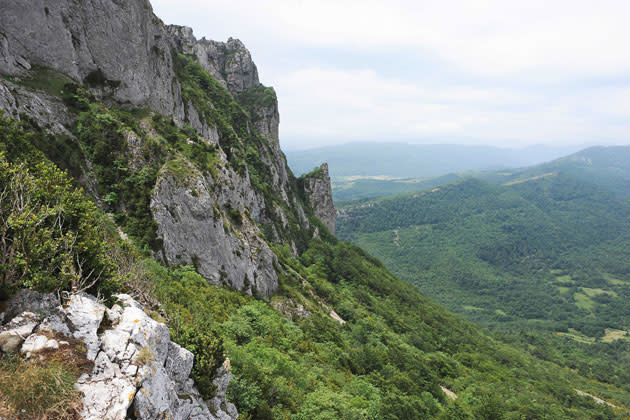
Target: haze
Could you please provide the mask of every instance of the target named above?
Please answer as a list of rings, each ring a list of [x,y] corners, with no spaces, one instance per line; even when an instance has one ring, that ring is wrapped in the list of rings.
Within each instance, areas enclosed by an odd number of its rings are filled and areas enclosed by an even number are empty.
[[[563,146],[593,144],[627,144],[630,127],[630,49],[626,48],[630,35],[630,4],[626,1],[432,1],[304,1],[288,0],[213,2],[198,0],[153,0],[154,9],[167,23],[192,25],[196,36],[225,41],[230,36],[241,39],[253,54],[263,84],[274,86],[279,98],[281,118],[280,135],[284,149],[299,149],[358,141],[479,144],[518,148],[533,144]]]

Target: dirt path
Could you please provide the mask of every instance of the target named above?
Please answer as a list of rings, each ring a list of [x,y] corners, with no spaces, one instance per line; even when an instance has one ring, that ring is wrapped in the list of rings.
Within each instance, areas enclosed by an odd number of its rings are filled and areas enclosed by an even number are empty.
[[[586,396],[592,398],[596,403],[601,404],[605,404],[613,408],[621,408],[617,406],[600,398],[593,395],[577,389],[575,389],[576,393],[581,396]]]

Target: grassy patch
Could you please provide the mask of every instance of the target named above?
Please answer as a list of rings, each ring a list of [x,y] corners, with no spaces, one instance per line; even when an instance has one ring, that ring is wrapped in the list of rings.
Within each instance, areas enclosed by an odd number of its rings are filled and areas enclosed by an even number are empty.
[[[560,293],[565,294],[569,292],[570,290],[570,288],[569,287],[561,286],[556,286],[556,288]]]
[[[604,337],[601,338],[601,341],[606,343],[610,343],[621,339],[627,339],[628,337],[628,331],[621,330],[608,328],[607,327]]]
[[[467,311],[483,311],[483,308],[475,307],[477,306],[467,305],[463,305],[463,309]]]
[[[135,359],[135,363],[139,366],[143,366],[151,364],[155,359],[155,355],[154,352],[151,347],[147,346],[148,347],[143,347],[138,353]]]
[[[91,369],[91,364],[85,357],[84,347],[75,340],[70,340],[71,345],[63,345],[57,350],[48,351],[28,360],[16,355],[6,356],[0,359],[0,414],[19,420],[46,419],[69,420],[79,418],[79,413],[81,409],[81,393],[73,386],[82,373]]]
[[[66,84],[72,82],[72,80],[63,74],[51,69],[43,67],[33,67],[26,77],[20,78],[8,78],[13,82],[31,89],[41,91],[49,95],[61,97]]]
[[[607,282],[608,283],[612,285],[626,285],[630,284],[630,282],[618,279],[611,275],[611,274],[606,273],[602,276]]]
[[[565,274],[561,275],[556,275],[556,281],[562,283],[574,283],[574,281],[572,279],[571,275]]]
[[[591,311],[595,308],[595,303],[590,297],[583,293],[579,292],[578,292],[573,295],[575,302],[575,304],[578,308],[586,310]]]
[[[616,292],[612,291],[605,290],[600,288],[589,288],[583,287],[582,289],[585,294],[590,297],[594,297],[603,294],[607,294],[611,296],[616,297],[618,296]]]
[[[183,159],[174,159],[166,162],[166,169],[168,173],[172,175],[179,184],[185,184],[187,180],[196,175],[198,173],[193,166],[189,163]]]
[[[569,332],[557,332],[555,333],[556,335],[569,338],[577,342],[585,344],[592,344],[595,342],[595,338],[589,337],[573,329],[569,329]]]

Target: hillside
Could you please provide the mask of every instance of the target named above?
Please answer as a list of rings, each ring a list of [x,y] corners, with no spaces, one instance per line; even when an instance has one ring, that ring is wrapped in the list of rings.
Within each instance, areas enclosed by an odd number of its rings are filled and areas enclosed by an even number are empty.
[[[507,156],[496,156],[492,154],[483,158],[498,158],[502,165],[494,164],[474,170],[474,159],[458,172],[441,172],[438,176],[420,177],[416,175],[404,177],[358,175],[354,176],[333,176],[333,197],[339,202],[360,199],[373,198],[397,194],[408,193],[449,183],[469,177],[474,177],[500,184],[516,182],[551,173],[563,173],[588,182],[594,183],[623,196],[628,196],[630,184],[630,169],[629,164],[630,146],[617,146],[607,147],[599,146],[585,149],[573,154],[532,166],[523,166],[528,160],[535,163],[536,159],[528,159],[528,153],[516,160]],[[450,163],[442,168],[446,171],[458,166],[456,154],[451,157],[444,157]],[[409,173],[423,174],[423,167],[419,166],[414,170]],[[502,170],[488,170],[492,166],[504,166]],[[379,163],[373,163],[370,167],[378,167]],[[429,154],[424,157],[424,160],[433,155]],[[542,159],[545,154],[536,155]],[[300,162],[300,155],[296,160]],[[311,157],[305,152],[306,157]]]
[[[487,332],[438,305],[410,285],[396,278],[382,263],[356,246],[336,240],[330,182],[324,166],[297,179],[288,167],[278,142],[279,106],[273,89],[262,85],[250,53],[238,39],[220,42],[194,38],[191,28],[165,25],[145,0],[87,2],[39,0],[28,8],[19,0],[7,0],[0,15],[0,170],[0,308],[0,416],[12,419],[180,419],[184,420],[273,419],[558,419],[627,418],[630,396],[627,387],[578,374],[569,367],[535,357],[530,351],[502,343]]]
[[[507,183],[555,172],[561,172],[582,180],[601,186],[620,195],[628,197],[630,189],[630,146],[611,146],[609,147],[591,147],[565,157],[542,164],[517,170],[480,174],[482,178],[499,183]]]
[[[343,145],[304,150],[287,151],[288,162],[294,172],[300,174],[308,172],[323,162],[328,162],[332,182],[333,195],[336,201],[340,201],[381,196],[414,191],[453,181],[462,177],[459,173],[472,171],[493,170],[503,168],[517,168],[542,163],[570,153],[576,148],[554,148],[543,146],[532,146],[521,149],[508,149],[484,146],[425,144],[377,143],[350,143]]]
[[[623,332],[629,330],[627,301],[630,291],[627,248],[630,240],[630,204],[607,190],[564,174],[550,174],[498,185],[473,178],[408,195],[361,202],[342,209],[338,225],[338,235],[365,248],[383,261],[395,273],[450,309],[471,319],[509,332],[521,328],[549,332],[581,342],[600,344],[620,338],[603,349],[580,349],[594,354],[580,358],[566,356],[563,360],[613,381],[624,381],[629,344]],[[599,367],[594,369],[592,362],[603,358]],[[613,360],[621,365],[618,369],[609,367]],[[566,350],[564,343],[555,344]]]

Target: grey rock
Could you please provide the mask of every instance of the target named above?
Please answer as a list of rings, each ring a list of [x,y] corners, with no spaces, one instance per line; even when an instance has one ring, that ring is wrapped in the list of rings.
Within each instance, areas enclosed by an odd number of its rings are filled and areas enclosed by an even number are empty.
[[[209,403],[213,408],[216,418],[220,420],[234,420],[239,416],[234,405],[226,401],[226,394],[231,374],[230,360],[226,359],[222,366],[217,369],[213,382],[217,389],[216,395]]]
[[[231,93],[236,94],[251,87],[259,85],[258,72],[249,52],[240,40],[231,38],[226,42],[221,42],[203,39],[198,40],[194,37],[192,29],[184,26],[171,25],[167,27],[179,50],[187,54],[195,55],[202,66],[227,88]]]
[[[96,358],[92,373],[81,375],[75,387],[83,393],[83,408],[81,416],[84,420],[122,420],[126,419],[127,412],[136,394],[136,384],[134,378],[123,375],[117,365],[111,362],[105,353],[101,352]]]
[[[331,183],[329,175],[327,163],[323,163],[320,167],[320,171],[314,175],[306,175],[303,180],[304,190],[310,204],[314,211],[315,215],[319,218],[333,235],[335,232],[335,226],[336,210],[333,201]]]
[[[78,2],[71,0],[31,0],[26,8],[22,0],[3,0],[0,21],[2,32],[0,39],[0,72],[7,74],[22,74],[32,66],[46,67],[58,71],[79,82],[86,81],[92,83],[96,92],[113,98],[120,103],[128,103],[137,106],[148,106],[163,113],[182,114],[177,108],[177,98],[181,96],[178,84],[173,82],[174,74],[171,52],[171,41],[164,25],[154,14],[148,1],[142,0],[117,1],[107,0],[95,0],[88,2]]]
[[[276,300],[271,303],[272,307],[282,313],[286,317],[290,319],[303,318],[310,318],[311,314],[302,304],[296,303],[293,299],[290,298],[286,299],[280,299]]]
[[[41,352],[47,350],[54,349],[58,349],[60,345],[58,341],[54,339],[50,339],[43,335],[32,334],[27,338],[23,344],[20,352],[28,358]]]
[[[191,352],[183,348],[175,343],[169,342],[168,353],[165,365],[166,371],[169,375],[179,386],[183,386],[191,372],[193,366],[194,356]]]
[[[5,325],[0,328],[0,348],[4,353],[15,352],[19,349],[19,347],[28,337],[39,323],[40,317],[31,312],[23,312],[23,313],[12,319]]]
[[[105,306],[100,303],[92,296],[85,294],[72,295],[67,303],[63,306],[63,311],[68,319],[70,328],[73,332],[73,338],[80,339],[86,344],[87,352],[87,358],[94,361],[99,349],[99,340],[97,335],[97,331],[103,318],[105,311]]]
[[[60,305],[60,300],[54,293],[44,294],[27,289],[20,289],[10,300],[4,313],[4,317],[7,321],[24,312],[30,312],[42,315],[46,315],[53,311],[56,307]]]
[[[277,289],[278,279],[274,266],[276,258],[264,239],[255,221],[263,205],[262,199],[251,188],[247,172],[244,176],[237,175],[227,164],[225,155],[221,155],[221,161],[214,176],[200,174],[192,169],[186,179],[179,179],[168,171],[166,166],[162,169],[151,200],[151,210],[158,225],[157,235],[162,241],[162,252],[156,256],[163,258],[169,264],[194,264],[199,273],[214,284],[225,284],[243,291],[268,297]],[[240,221],[235,221],[230,212],[240,213]]]
[[[38,327],[37,330],[39,332],[45,332],[58,333],[68,337],[73,336],[67,324],[67,320],[64,313],[58,308],[56,308],[53,313],[45,318]]]
[[[137,418],[142,419],[154,419],[173,418],[178,406],[178,397],[174,385],[163,368],[157,365],[148,367],[152,372],[145,379],[134,400],[134,412]]]

